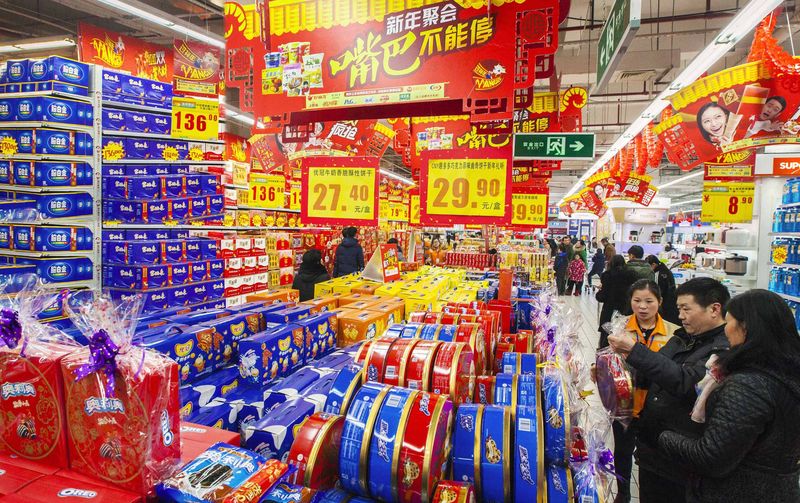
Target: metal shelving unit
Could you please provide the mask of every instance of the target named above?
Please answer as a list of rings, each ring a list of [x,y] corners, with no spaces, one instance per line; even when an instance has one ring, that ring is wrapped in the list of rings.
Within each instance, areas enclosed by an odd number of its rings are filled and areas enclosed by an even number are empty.
[[[104,100],[105,101],[101,101],[101,106],[117,109],[143,112],[156,113],[166,115],[171,115],[171,111],[156,107],[134,104],[122,103]]]
[[[175,138],[170,135],[124,131],[107,130],[103,130],[103,136],[124,137],[132,137],[146,139],[157,139],[174,140]],[[201,143],[224,145],[224,141],[218,140],[192,140],[192,142]],[[212,161],[215,162],[225,162],[223,161]]]
[[[31,193],[64,193],[87,192],[92,190],[92,185],[72,186],[49,186],[41,187],[21,185],[0,184],[0,191],[7,191]]]
[[[182,160],[169,161],[161,159],[122,159],[118,160],[108,160],[102,161],[103,164],[110,165],[141,165],[164,164],[196,165],[211,166],[220,166],[225,164],[225,161],[204,161]]]
[[[94,126],[75,125],[42,121],[21,121],[17,122],[6,122],[0,123],[0,129],[15,129],[38,128],[57,129],[55,130],[82,132],[92,133],[94,129]],[[4,94],[1,96],[5,97],[9,95]]]

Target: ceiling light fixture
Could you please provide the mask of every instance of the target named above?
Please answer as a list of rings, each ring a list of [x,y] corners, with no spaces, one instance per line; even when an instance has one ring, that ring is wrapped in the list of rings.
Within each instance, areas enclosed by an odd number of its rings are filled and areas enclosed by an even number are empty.
[[[687,180],[699,177],[704,175],[704,170],[702,170],[697,172],[686,175],[671,181],[662,185],[658,186],[659,191],[672,186],[680,183]]]
[[[165,27],[184,37],[188,37],[221,48],[225,48],[225,41],[223,37],[213,33],[200,31],[196,26],[181,20],[162,11],[153,8],[137,0],[95,0],[96,2],[140,18],[154,24]]]
[[[682,206],[683,205],[696,203],[702,201],[702,198],[696,198],[698,199],[693,199],[679,202],[670,204],[670,207]]]
[[[55,38],[38,38],[22,40],[16,43],[9,45],[4,45],[0,46],[0,53],[6,53],[27,52],[71,47],[76,45],[75,41],[71,38],[67,37],[57,37]]]
[[[783,3],[783,0],[751,0],[745,7],[741,9],[726,27],[722,29],[712,42],[699,53],[692,61],[673,81],[642,113],[611,146],[581,177],[564,196],[558,204],[563,204],[565,198],[580,190],[582,183],[602,168],[617,153],[628,143],[632,140],[669,105],[668,97],[694,82],[725,54],[734,47],[737,42],[756,27],[767,15]]]
[[[381,168],[380,173],[384,175],[399,181],[408,185],[417,185],[414,181],[396,174],[390,171]]]

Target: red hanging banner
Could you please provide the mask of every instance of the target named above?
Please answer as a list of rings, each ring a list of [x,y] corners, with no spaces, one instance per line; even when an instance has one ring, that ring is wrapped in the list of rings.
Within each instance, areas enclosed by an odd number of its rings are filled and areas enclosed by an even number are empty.
[[[211,45],[189,40],[175,39],[173,43],[174,53],[174,77],[173,90],[175,94],[198,96],[204,96],[216,98],[219,94],[220,74],[221,70],[220,61],[221,54],[220,49]]]
[[[115,70],[128,72],[135,76],[169,83],[173,82],[173,53],[172,48],[149,43],[137,38],[124,35],[81,22],[78,26],[79,43],[78,48],[79,59],[84,62],[96,64]]]

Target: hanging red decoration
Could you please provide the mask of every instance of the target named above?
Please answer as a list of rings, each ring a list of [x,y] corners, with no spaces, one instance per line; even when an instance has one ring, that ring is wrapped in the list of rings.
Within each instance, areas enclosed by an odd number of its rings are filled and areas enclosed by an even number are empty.
[[[663,144],[656,134],[654,132],[652,122],[645,129],[643,134],[644,136],[647,152],[647,163],[650,168],[656,169],[660,166],[664,148]]]
[[[747,62],[752,62],[761,60],[765,58],[766,48],[766,42],[772,38],[772,34],[776,25],[777,19],[777,15],[770,15],[765,18],[756,28],[754,31],[754,37],[747,60]]]
[[[636,169],[636,173],[641,174],[645,174],[649,159],[647,145],[645,141],[643,133],[636,136],[634,142],[635,150],[634,150]]]

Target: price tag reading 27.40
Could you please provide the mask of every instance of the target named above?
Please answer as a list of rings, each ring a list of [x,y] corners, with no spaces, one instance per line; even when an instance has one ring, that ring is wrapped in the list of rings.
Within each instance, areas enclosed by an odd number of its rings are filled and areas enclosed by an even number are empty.
[[[377,224],[378,212],[377,185],[377,169],[370,167],[357,167],[335,166],[326,167],[304,166],[303,173],[301,204],[303,222],[311,223],[366,225]]]
[[[509,174],[509,163],[507,159],[478,159],[474,158],[458,159],[439,159],[431,158],[427,167],[427,175],[422,184],[424,188],[422,210],[423,215],[422,224],[477,223],[489,223],[504,224],[509,222],[510,213],[508,209],[510,184],[508,180]]]

